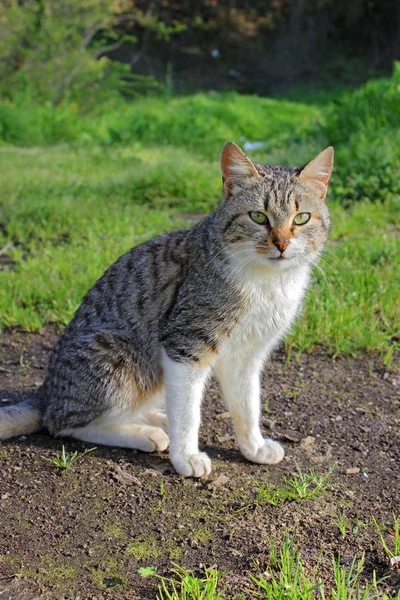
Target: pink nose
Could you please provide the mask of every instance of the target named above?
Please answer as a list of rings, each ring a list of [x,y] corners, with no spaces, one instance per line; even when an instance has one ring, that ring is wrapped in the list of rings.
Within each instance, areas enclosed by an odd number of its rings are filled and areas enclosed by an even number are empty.
[[[279,249],[282,254],[290,244],[290,241],[286,239],[280,239],[273,242],[275,246]]]

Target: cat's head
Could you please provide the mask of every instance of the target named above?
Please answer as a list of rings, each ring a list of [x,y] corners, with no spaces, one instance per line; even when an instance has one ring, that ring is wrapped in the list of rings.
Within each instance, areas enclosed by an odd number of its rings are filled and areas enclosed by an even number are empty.
[[[330,224],[329,213],[325,200],[329,180],[333,166],[333,147],[328,147],[304,167],[294,168],[257,164],[252,162],[235,143],[229,142],[223,147],[221,160],[224,194],[223,202],[219,211],[222,237],[229,254],[238,258],[235,262],[245,262],[260,265],[274,271],[279,271],[315,261],[327,238]]]

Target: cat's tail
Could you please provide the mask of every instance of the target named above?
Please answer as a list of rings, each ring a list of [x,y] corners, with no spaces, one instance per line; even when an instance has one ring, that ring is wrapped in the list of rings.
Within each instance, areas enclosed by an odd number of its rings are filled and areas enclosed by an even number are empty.
[[[32,396],[18,403],[4,406],[0,406],[0,441],[13,437],[38,431],[42,428],[42,418],[39,405],[39,400],[36,396]]]

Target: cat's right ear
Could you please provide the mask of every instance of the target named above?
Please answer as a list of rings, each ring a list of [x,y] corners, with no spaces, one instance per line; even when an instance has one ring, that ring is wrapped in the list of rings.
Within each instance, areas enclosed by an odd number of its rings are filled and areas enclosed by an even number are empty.
[[[230,196],[234,184],[244,180],[244,179],[257,178],[262,177],[252,162],[240,148],[234,142],[227,142],[222,149],[221,160],[221,167],[224,190],[226,197]]]

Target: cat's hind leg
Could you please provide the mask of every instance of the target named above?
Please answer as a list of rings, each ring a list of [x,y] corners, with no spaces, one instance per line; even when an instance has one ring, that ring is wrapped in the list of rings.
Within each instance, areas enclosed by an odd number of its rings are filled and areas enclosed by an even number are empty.
[[[167,433],[168,431],[168,420],[167,415],[165,411],[161,409],[154,409],[145,414],[143,418],[144,422],[155,427],[160,428]]]
[[[166,410],[165,390],[163,386],[158,392],[151,396],[141,408],[140,412],[136,420],[141,423],[161,428],[167,433],[168,431],[168,420]]]
[[[133,416],[125,413],[116,416],[106,413],[95,419],[85,426],[65,429],[59,432],[57,436],[66,436],[81,440],[89,443],[135,449],[145,452],[163,451],[167,449],[169,444],[169,438],[165,431],[160,427],[133,421]]]

